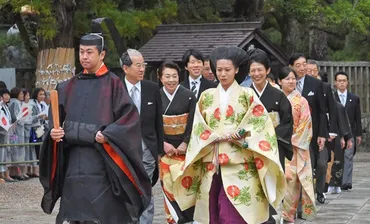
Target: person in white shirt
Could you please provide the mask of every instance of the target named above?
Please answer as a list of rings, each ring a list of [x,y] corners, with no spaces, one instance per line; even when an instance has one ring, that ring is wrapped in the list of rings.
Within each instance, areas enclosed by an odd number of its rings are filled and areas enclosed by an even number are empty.
[[[199,98],[199,97],[203,91],[209,88],[213,88],[217,87],[217,83],[213,81],[211,81],[203,77],[202,74],[204,71],[204,58],[203,54],[199,51],[195,49],[190,49],[185,52],[183,56],[182,61],[185,66],[185,70],[187,71],[188,75],[185,80],[180,84],[188,89],[189,89],[194,93],[197,98]]]

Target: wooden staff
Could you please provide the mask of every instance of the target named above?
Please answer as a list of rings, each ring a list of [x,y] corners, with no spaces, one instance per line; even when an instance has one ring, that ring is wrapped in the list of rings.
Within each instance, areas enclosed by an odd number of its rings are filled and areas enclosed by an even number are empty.
[[[59,109],[58,92],[55,90],[51,90],[50,93],[50,98],[52,110],[52,114],[54,127],[55,129],[59,129],[60,128],[59,113]]]

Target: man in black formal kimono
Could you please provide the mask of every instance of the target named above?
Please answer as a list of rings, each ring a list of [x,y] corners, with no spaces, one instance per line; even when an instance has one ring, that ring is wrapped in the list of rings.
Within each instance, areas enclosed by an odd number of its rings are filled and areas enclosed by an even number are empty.
[[[328,132],[326,109],[326,105],[323,90],[323,86],[321,81],[306,74],[306,57],[300,53],[294,53],[289,59],[289,65],[297,72],[297,83],[296,90],[301,93],[302,96],[306,98],[309,104],[312,118],[313,135],[310,146],[310,151],[312,167],[315,171],[317,199],[319,203],[325,203],[325,198],[324,191],[327,168],[328,152],[325,146],[326,139],[329,137]]]
[[[132,49],[128,49],[122,56],[120,60],[122,68],[125,74],[124,83],[126,89],[137,108],[140,115],[143,157],[142,160],[146,171],[152,182],[152,186],[154,186],[158,179],[158,158],[164,154],[163,143],[164,133],[163,129],[162,106],[160,91],[158,84],[150,81],[144,80],[144,75],[146,64],[142,55],[139,51]],[[147,209],[140,218],[140,224],[149,224],[153,222],[154,214],[154,201],[152,197],[150,204]]]
[[[209,88],[213,88],[217,87],[217,82],[211,81],[206,79],[202,76],[204,64],[204,57],[201,52],[195,49],[190,49],[185,52],[183,56],[182,61],[188,73],[188,75],[183,82],[180,83],[180,84],[193,92],[198,99],[199,99],[199,97],[203,91]]]
[[[344,167],[342,185],[343,183],[342,189],[347,190],[352,189],[352,182],[353,162],[353,158],[355,154],[357,146],[361,144],[362,129],[361,120],[361,115],[360,100],[358,96],[353,93],[349,92],[347,88],[349,80],[348,81],[348,76],[344,71],[340,71],[335,74],[335,85],[337,89],[335,93],[335,97],[337,101],[341,103],[345,108],[348,116],[351,127],[353,137],[357,139],[354,142],[353,147],[346,149],[344,153]]]
[[[79,53],[80,62],[84,70],[69,80],[61,83],[56,87],[59,97],[59,117],[62,128],[54,128],[52,114],[49,114],[50,120],[50,131],[45,137],[40,156],[40,179],[45,191],[41,206],[46,213],[50,214],[58,198],[61,197],[60,204],[60,210],[56,220],[57,224],[67,221],[71,223],[137,223],[138,219],[149,203],[151,195],[151,188],[150,181],[141,162],[142,152],[140,142],[140,124],[139,115],[135,106],[130,99],[120,79],[107,68],[103,62],[106,53],[104,39],[100,34],[91,34],[81,37]]]

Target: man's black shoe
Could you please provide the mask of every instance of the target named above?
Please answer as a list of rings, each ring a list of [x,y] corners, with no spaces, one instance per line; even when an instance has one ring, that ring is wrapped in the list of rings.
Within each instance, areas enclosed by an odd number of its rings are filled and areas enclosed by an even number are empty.
[[[325,196],[323,194],[317,193],[317,201],[322,204],[326,203],[325,202]]]
[[[349,190],[350,189],[348,184],[344,184],[343,186],[342,184],[341,190]],[[352,189],[352,186],[351,187]]]

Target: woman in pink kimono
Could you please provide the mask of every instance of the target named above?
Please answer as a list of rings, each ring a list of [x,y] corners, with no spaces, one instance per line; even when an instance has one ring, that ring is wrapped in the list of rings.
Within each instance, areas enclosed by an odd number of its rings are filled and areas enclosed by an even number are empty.
[[[265,222],[269,216],[269,202],[276,208],[285,195],[286,183],[284,175],[279,159],[276,137],[273,124],[266,110],[252,89],[240,87],[236,80],[244,80],[248,66],[248,57],[245,51],[236,47],[221,47],[215,49],[211,55],[211,66],[219,81],[218,87],[209,89],[202,93],[196,107],[191,138],[187,148],[186,157],[183,163],[170,166],[171,175],[174,182],[173,189],[174,196],[181,210],[185,210],[195,206],[194,219],[197,223],[208,224],[259,224]]]
[[[302,192],[302,212],[299,216],[310,221],[315,216],[316,211],[312,178],[312,171],[311,166],[309,146],[312,136],[312,125],[309,105],[306,99],[300,95],[298,91],[295,90],[296,86],[296,74],[294,70],[288,67],[284,67],[279,74],[279,82],[285,95],[287,96],[291,104],[294,123],[293,128],[293,135],[291,140],[293,147],[293,157],[291,161],[286,164],[286,175],[288,188],[283,205],[283,217],[285,221],[293,223],[295,218],[299,200]]]

